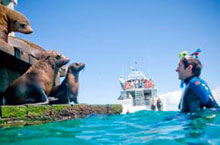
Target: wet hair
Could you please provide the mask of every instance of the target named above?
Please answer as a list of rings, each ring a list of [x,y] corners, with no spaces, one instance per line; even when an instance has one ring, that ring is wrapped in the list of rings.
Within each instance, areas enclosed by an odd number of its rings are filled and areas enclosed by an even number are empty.
[[[195,76],[199,77],[201,73],[202,67],[202,65],[199,59],[195,58],[192,56],[185,56],[187,57],[183,57],[181,61],[183,62],[185,70],[189,65],[192,65],[193,66],[192,70],[192,74]]]

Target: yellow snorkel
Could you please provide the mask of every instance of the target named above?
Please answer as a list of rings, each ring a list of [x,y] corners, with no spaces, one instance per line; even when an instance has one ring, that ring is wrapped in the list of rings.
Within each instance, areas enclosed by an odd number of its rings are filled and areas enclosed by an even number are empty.
[[[179,59],[181,59],[189,54],[188,53],[187,51],[182,51],[184,52],[180,52],[179,55]]]

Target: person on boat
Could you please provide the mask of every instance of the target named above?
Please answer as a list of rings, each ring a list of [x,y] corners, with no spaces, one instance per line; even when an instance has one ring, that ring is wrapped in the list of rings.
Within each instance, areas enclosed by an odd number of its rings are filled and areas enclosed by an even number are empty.
[[[132,99],[132,97],[131,93],[128,92],[127,94],[127,98],[125,99]]]
[[[219,108],[219,106],[215,100],[208,85],[207,84],[204,80],[200,78],[201,71],[202,69],[202,65],[199,59],[198,58],[198,54],[200,53],[194,53],[191,55],[186,54],[188,53],[184,53],[184,55],[180,55],[180,60],[177,68],[176,71],[178,74],[179,79],[183,82],[184,82],[185,86],[179,105],[180,112],[184,112],[185,113],[190,112],[194,112],[199,111],[206,108]]]
[[[151,100],[151,110],[155,111],[156,109],[155,99],[153,97]]]
[[[160,98],[159,98],[156,103],[156,104],[158,111],[162,111],[163,109],[163,103]]]
[[[131,89],[131,82],[130,81],[126,81],[124,86],[125,90]]]
[[[132,89],[135,88],[135,84],[133,79],[130,83]]]

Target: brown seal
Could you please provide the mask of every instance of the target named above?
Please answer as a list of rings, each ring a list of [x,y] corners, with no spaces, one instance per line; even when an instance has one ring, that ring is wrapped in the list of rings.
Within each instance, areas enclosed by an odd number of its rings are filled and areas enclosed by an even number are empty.
[[[68,68],[68,70],[65,78],[62,83],[58,86],[53,87],[53,89],[51,91],[49,96],[51,96],[56,98],[59,99],[55,101],[51,101],[50,104],[68,104],[72,102],[72,101],[77,104],[78,102],[77,95],[78,97],[79,85],[79,73],[85,66],[85,64],[83,63],[72,63]]]
[[[35,61],[39,60],[39,58],[40,58],[42,54],[46,52],[47,51],[40,46],[34,43],[17,37],[9,36],[8,37],[8,43],[9,45],[18,49],[21,51],[26,53],[31,56],[31,58],[33,57],[34,59],[31,59],[30,62],[31,63],[33,64]],[[59,74],[57,75],[56,84],[60,84],[59,81],[60,77],[64,77],[66,74],[67,66],[65,65],[63,66],[59,69]],[[11,50],[15,51],[14,50],[13,47]],[[1,42],[0,44],[0,49],[1,47]]]
[[[51,50],[41,56],[41,58],[34,64],[20,77],[14,81],[8,87],[4,93],[3,98],[3,104],[6,105],[33,104],[31,103],[39,104],[48,104],[48,100],[47,96],[50,92],[54,83],[56,76],[58,72],[58,69],[69,62],[69,59],[65,57],[59,53],[55,51]]]
[[[21,13],[6,7],[0,4],[0,39],[5,41],[8,42],[8,34],[11,32],[18,32],[26,34],[32,33],[32,29],[27,18],[22,14]]]

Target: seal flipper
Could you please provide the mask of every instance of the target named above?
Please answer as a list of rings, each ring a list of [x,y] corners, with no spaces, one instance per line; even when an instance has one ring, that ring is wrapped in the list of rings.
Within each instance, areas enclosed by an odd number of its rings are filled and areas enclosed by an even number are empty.
[[[37,92],[34,93],[36,97],[35,96],[36,99],[34,104],[39,105],[44,105],[49,104],[49,100],[43,89],[36,85],[34,86],[33,86],[35,91]]]
[[[43,101],[41,103],[37,103],[35,104],[44,105],[49,104],[49,100],[47,96],[44,91],[45,90],[40,89],[39,91],[40,95],[39,97],[39,101]]]
[[[77,97],[75,97],[70,101],[72,101],[76,104],[78,104],[78,100]]]

